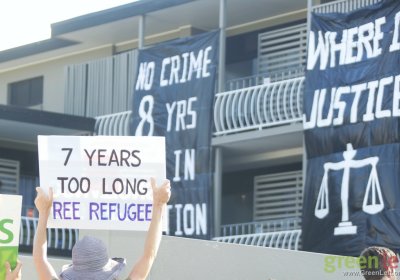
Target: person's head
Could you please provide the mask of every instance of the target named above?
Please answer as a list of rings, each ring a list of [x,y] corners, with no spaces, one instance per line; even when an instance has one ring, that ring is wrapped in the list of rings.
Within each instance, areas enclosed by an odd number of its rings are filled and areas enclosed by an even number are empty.
[[[360,268],[363,275],[366,280],[396,280],[395,270],[398,266],[398,259],[396,255],[393,251],[389,249],[384,247],[373,246],[367,248],[363,250],[360,256]]]
[[[115,258],[109,259],[105,244],[101,240],[94,237],[86,236],[77,242],[72,249],[72,264],[64,266],[60,275],[61,280],[76,280],[80,279],[93,280],[113,280],[117,278],[125,266],[125,259],[119,258]]]

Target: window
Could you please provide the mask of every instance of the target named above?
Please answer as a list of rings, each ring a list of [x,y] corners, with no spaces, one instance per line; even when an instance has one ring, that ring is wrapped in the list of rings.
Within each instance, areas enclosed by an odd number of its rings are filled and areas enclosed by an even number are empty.
[[[24,107],[28,107],[42,104],[43,100],[43,77],[38,77],[29,79],[12,83],[9,84],[8,91],[8,104],[18,106]]]
[[[18,161],[5,159],[0,158],[0,193],[3,194],[17,194],[19,193],[18,189],[19,183],[18,181],[19,177],[20,166]]]
[[[286,220],[301,220],[302,214],[303,190],[303,186],[302,171],[300,170],[295,171],[256,176],[254,179],[254,196],[253,221],[277,220],[279,219]],[[293,226],[297,226],[296,222],[292,222]]]

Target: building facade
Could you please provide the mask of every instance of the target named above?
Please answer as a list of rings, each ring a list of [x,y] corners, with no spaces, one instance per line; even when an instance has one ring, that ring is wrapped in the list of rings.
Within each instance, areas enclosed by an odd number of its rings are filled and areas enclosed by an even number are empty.
[[[35,222],[33,201],[38,178],[37,135],[132,135],[129,126],[138,50],[171,40],[220,29],[220,65],[218,71],[218,84],[215,92],[212,139],[214,176],[213,187],[214,237],[221,241],[299,249],[301,245],[301,225],[304,173],[306,163],[303,139],[302,106],[305,80],[304,76],[310,13],[345,12],[380,2],[376,0],[309,1],[237,0],[143,0],[137,2],[52,24],[52,34],[50,39],[0,52],[0,193],[22,194],[24,198],[22,216],[26,217],[23,223],[23,244],[30,246],[31,234],[27,232]],[[55,248],[70,249],[73,241],[68,241],[60,247],[54,240]],[[75,233],[69,232],[70,240]]]

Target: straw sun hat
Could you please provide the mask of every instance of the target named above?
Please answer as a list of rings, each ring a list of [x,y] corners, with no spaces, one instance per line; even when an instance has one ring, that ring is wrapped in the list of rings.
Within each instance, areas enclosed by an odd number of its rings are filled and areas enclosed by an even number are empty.
[[[77,242],[72,249],[72,264],[66,265],[64,266],[60,275],[60,278],[64,280],[112,280],[117,278],[126,265],[125,259],[121,258],[109,258],[105,244],[101,240],[94,237],[86,236]]]

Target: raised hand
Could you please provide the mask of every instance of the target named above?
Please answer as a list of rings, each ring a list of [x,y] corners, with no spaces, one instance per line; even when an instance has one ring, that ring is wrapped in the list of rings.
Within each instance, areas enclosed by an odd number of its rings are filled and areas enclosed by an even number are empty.
[[[53,199],[53,191],[51,187],[49,190],[49,195],[48,195],[44,192],[42,188],[38,187],[36,188],[37,194],[36,198],[34,202],[37,209],[38,209],[39,213],[44,213],[49,212],[52,205]]]
[[[153,205],[156,206],[161,206],[165,204],[169,201],[171,194],[171,189],[170,182],[169,180],[165,180],[161,186],[157,186],[154,177],[149,180],[151,181],[151,185],[153,192]]]
[[[5,263],[6,272],[6,276],[5,280],[20,280],[21,278],[21,270],[22,264],[18,259],[16,268],[12,271],[11,268],[10,263],[8,262]]]

